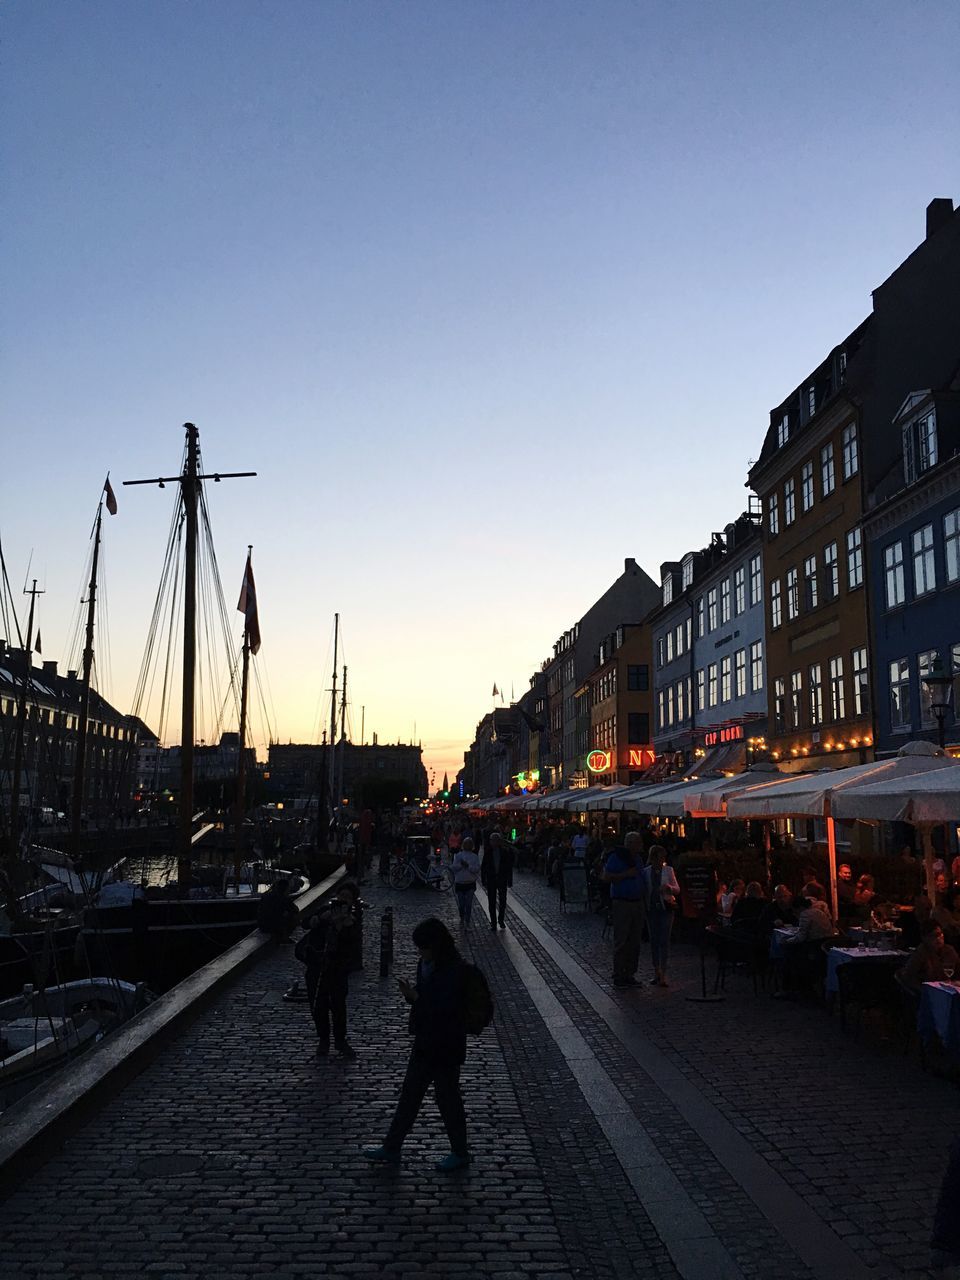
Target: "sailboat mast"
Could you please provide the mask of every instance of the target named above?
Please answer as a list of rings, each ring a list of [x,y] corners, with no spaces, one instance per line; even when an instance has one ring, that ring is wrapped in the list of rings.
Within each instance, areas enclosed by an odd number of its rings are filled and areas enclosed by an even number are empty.
[[[337,687],[338,642],[339,632],[339,613],[335,613],[335,622],[332,687],[331,696],[329,777],[329,797],[331,809],[331,814],[336,812],[336,806],[338,802],[336,796],[336,727],[337,705],[336,699]]]
[[[16,740],[15,744],[14,765],[11,789],[11,852],[15,855],[17,851],[19,833],[20,783],[23,766],[24,749],[26,732],[27,694],[31,680],[33,629],[36,596],[41,593],[37,587],[37,580],[34,579],[29,593],[31,600],[28,618],[27,635],[25,650],[25,666],[18,704]]]
[[[242,655],[242,673],[239,733],[239,749],[236,792],[235,847],[234,855],[236,884],[238,893],[243,853],[243,842],[245,802],[246,764],[245,756],[250,650],[250,637],[248,625],[245,619]],[[252,554],[252,544],[248,549],[248,562]]]
[[[90,581],[88,591],[85,643],[82,661],[82,680],[71,810],[71,854],[75,860],[80,857],[80,842],[81,824],[84,796],[86,748],[87,744],[91,679],[94,654],[93,643],[98,566],[101,534],[103,501],[102,496],[97,512]]]
[[[181,489],[186,521],[184,599],[181,746],[180,839],[178,859],[178,883],[181,894],[189,889],[193,826],[196,641],[197,544],[198,540],[198,430],[194,424],[186,422],[187,444],[186,468],[181,478]]]
[[[347,668],[345,664],[343,670],[342,693],[340,719],[340,740],[338,746],[338,766],[337,789],[335,799],[338,808],[342,801],[344,769],[345,739],[345,720],[347,700]]]

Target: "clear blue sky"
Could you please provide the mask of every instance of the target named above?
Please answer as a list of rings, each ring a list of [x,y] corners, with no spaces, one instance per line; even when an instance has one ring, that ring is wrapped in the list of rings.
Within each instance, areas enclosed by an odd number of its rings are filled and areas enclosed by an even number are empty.
[[[328,670],[332,612],[343,613],[357,737],[360,705],[383,740],[422,736],[428,761],[453,773],[496,682],[520,693],[528,675],[633,554],[652,575],[742,510],[747,462],[759,453],[768,411],[869,310],[869,293],[923,237],[925,204],[935,196],[960,197],[960,7],[955,3],[634,3],[496,2],[360,3],[7,0],[0,15],[0,361],[3,450],[0,533],[18,587],[31,552],[42,579],[44,656],[61,658],[82,575],[85,540],[104,471],[119,479],[176,471],[184,419],[198,423],[209,468],[260,472],[209,494],[231,608],[248,542],[255,543],[266,664],[282,740],[312,738]],[[112,696],[123,707],[131,699],[170,514],[170,492],[117,489],[122,511],[108,529]]]

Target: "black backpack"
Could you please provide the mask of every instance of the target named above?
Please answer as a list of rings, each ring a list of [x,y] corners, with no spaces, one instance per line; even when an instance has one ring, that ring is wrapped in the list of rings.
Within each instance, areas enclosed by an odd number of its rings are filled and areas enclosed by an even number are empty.
[[[464,962],[464,1002],[463,1013],[465,1029],[470,1035],[478,1035],[493,1022],[494,1012],[494,1001],[484,974],[477,966]]]

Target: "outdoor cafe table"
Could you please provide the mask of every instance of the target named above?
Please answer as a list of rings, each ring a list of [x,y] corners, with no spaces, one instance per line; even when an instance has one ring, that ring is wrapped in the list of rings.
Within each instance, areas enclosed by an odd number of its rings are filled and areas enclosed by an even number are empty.
[[[861,963],[882,961],[887,962],[893,959],[899,959],[905,962],[908,957],[908,952],[888,947],[860,948],[832,947],[827,955],[827,971],[825,989],[828,995],[836,995],[838,990],[837,970],[841,965],[852,962]]]
[[[918,1016],[918,1032],[923,1040],[935,1034],[940,1040],[946,1052],[956,1058],[960,1058],[960,989],[956,983],[936,981],[922,983],[920,1006]]]
[[[795,940],[798,932],[798,926],[784,926],[772,930],[769,955],[770,960],[782,960],[784,956],[784,943],[788,945]]]

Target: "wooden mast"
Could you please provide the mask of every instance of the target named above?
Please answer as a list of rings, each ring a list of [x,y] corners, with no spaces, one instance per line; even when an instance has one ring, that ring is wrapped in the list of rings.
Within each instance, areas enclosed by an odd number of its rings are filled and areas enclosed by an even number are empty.
[[[257,472],[199,474],[199,431],[193,423],[185,423],[187,454],[184,471],[176,477],[161,477],[149,480],[124,481],[124,485],[155,484],[162,488],[167,482],[180,484],[186,524],[184,594],[183,653],[183,682],[181,732],[180,838],[178,848],[178,886],[181,894],[189,889],[193,828],[193,783],[195,710],[196,632],[196,602],[198,509],[201,481],[209,479],[219,482],[223,479],[256,476]]]
[[[14,766],[11,788],[11,815],[10,819],[11,839],[11,854],[17,856],[20,824],[20,783],[24,760],[24,749],[26,733],[27,695],[32,676],[32,659],[33,627],[36,595],[44,593],[37,588],[37,580],[33,579],[31,590],[23,592],[31,597],[28,620],[26,644],[24,649],[25,665],[18,703],[17,724],[17,731],[15,743]]]
[[[345,750],[345,724],[347,689],[347,668],[344,664],[341,699],[340,722],[340,739],[338,745],[337,791],[335,799],[339,811],[343,797],[344,760]]]
[[[331,695],[330,734],[329,738],[330,756],[328,763],[329,769],[329,798],[331,813],[331,818],[337,811],[339,801],[336,795],[336,729],[337,707],[336,701],[337,687],[338,642],[339,630],[339,613],[335,613],[335,623],[332,688]]]
[[[82,814],[84,798],[86,749],[87,744],[91,679],[94,654],[93,644],[98,565],[102,524],[103,494],[101,498],[96,517],[94,546],[88,594],[85,642],[82,661],[82,681],[71,807],[71,855],[75,861],[79,859]]]
[[[235,880],[238,894],[243,855],[246,767],[245,755],[250,649],[250,634],[245,614],[242,654],[242,674],[239,731],[239,750],[236,787],[234,862],[235,871]],[[248,563],[252,563],[252,545],[248,545]]]

